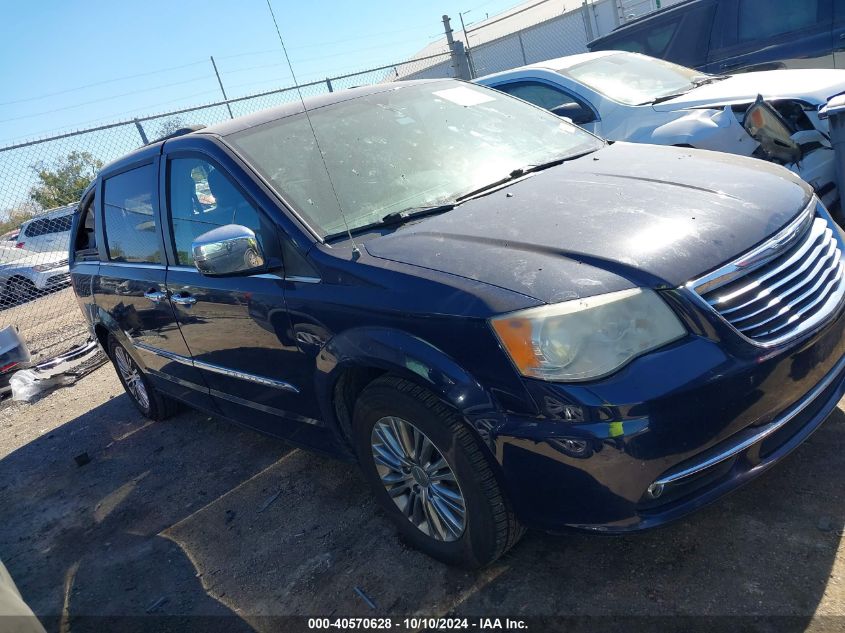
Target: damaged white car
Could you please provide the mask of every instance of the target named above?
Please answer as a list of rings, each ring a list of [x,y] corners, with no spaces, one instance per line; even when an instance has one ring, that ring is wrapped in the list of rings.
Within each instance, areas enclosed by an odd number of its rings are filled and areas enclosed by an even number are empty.
[[[812,185],[828,207],[838,200],[834,154],[828,134],[828,121],[820,120],[818,111],[831,97],[845,92],[845,70],[778,70],[730,75],[711,75],[641,54],[615,51],[600,51],[550,60],[479,78],[477,82],[513,95],[567,118],[591,132],[610,140],[682,146],[721,151],[766,159],[784,165]]]

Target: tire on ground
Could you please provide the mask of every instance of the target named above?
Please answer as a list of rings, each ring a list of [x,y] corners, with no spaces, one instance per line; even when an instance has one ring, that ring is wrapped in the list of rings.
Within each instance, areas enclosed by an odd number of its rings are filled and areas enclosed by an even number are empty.
[[[389,375],[377,379],[364,389],[356,402],[353,419],[353,443],[361,467],[380,505],[395,524],[407,542],[431,556],[448,564],[477,568],[493,562],[515,544],[524,533],[483,452],[479,442],[454,411],[429,391],[400,377]],[[377,470],[372,451],[371,436],[374,425],[385,416],[395,416],[409,422],[428,437],[446,460],[456,476],[466,507],[465,527],[460,537],[453,541],[435,540],[417,527],[400,510],[387,491]]]

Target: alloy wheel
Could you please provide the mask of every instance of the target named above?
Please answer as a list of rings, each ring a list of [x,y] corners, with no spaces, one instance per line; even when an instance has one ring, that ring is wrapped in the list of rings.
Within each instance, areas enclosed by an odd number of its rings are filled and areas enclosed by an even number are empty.
[[[115,361],[119,372],[130,394],[144,410],[149,410],[149,397],[139,370],[126,351],[126,350],[117,345],[114,350]]]
[[[466,526],[466,503],[453,470],[439,450],[425,434],[408,421],[394,416],[380,418],[375,424],[371,434],[371,449],[378,473],[386,490],[404,516],[422,532],[439,541],[454,541],[460,538]]]

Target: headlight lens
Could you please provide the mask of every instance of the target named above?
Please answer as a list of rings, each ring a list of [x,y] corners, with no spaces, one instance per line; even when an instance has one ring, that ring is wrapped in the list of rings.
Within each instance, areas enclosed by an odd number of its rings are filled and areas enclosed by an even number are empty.
[[[631,289],[508,314],[492,319],[491,323],[500,341],[520,372],[525,376],[553,381],[581,381],[605,376],[617,370],[634,358],[685,336],[686,330],[672,311],[655,292],[645,289]]]

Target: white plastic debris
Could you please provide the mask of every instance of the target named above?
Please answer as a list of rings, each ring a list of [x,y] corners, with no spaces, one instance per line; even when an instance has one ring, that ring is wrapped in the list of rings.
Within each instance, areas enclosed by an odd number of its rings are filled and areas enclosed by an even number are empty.
[[[12,399],[16,401],[29,401],[39,394],[59,386],[62,386],[74,382],[74,377],[64,374],[59,374],[44,378],[40,377],[36,371],[31,369],[25,369],[14,373],[10,379],[10,384],[12,391]]]

